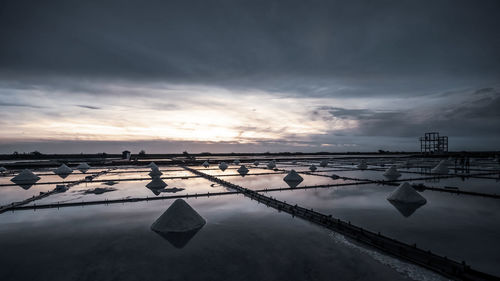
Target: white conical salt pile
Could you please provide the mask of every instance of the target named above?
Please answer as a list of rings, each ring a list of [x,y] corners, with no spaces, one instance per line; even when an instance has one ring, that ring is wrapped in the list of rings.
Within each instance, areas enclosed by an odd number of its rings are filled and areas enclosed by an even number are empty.
[[[160,171],[158,167],[154,168],[152,168],[150,174],[149,172],[149,176],[153,178],[158,177],[164,174]]]
[[[396,166],[392,166],[386,170],[383,175],[389,178],[396,178],[402,175],[398,172]]]
[[[365,160],[361,160],[361,161],[357,166],[358,169],[363,170],[367,169],[367,164]]]
[[[244,166],[246,165],[241,165],[239,169],[237,170],[240,175],[244,176],[250,171]]]
[[[240,160],[237,159],[232,162],[236,165],[239,165],[240,164]]]
[[[314,172],[317,168],[314,164],[313,164],[309,167],[310,171]]]
[[[156,232],[167,234],[168,233],[175,233],[186,232],[198,229],[205,225],[206,223],[205,219],[198,214],[191,206],[182,199],[178,199],[151,225],[151,229]]]
[[[66,175],[66,176],[72,173],[74,171],[66,165],[64,164],[62,164],[62,165],[53,171],[56,174],[62,176]]]
[[[209,162],[208,161],[204,161],[202,165],[203,166],[206,168],[210,167],[209,166]]]
[[[403,182],[405,183],[400,184],[398,188],[391,193],[387,198],[387,200],[392,201],[403,203],[420,204],[424,204],[426,203],[426,199],[417,192],[408,182]]]
[[[91,168],[88,164],[84,162],[85,163],[81,163],[75,168],[78,170],[83,173],[85,173]]]
[[[154,168],[158,168],[158,167],[154,162],[150,162],[147,166],[147,167]]]
[[[40,177],[34,174],[34,173],[27,169],[24,169],[17,175],[11,179],[11,181],[17,184],[20,183],[34,183],[41,179],[40,178]]]
[[[446,161],[447,160],[443,160],[441,161],[440,161],[438,165],[436,165],[432,170],[431,168],[431,173],[438,174],[448,174],[449,172],[448,167]]]
[[[225,162],[221,162],[219,165],[219,169],[223,171],[225,171],[228,167],[228,166]]]
[[[270,169],[274,169],[276,166],[276,164],[274,160],[271,160],[267,165],[268,168]]]
[[[323,167],[327,167],[328,165],[328,160],[324,159],[326,160],[322,160],[320,163],[320,166]]]
[[[260,164],[259,161],[254,161],[253,165],[254,163],[254,166],[258,166]]]
[[[7,169],[6,168],[2,166],[1,168],[0,166],[0,173],[3,173],[7,171]]]
[[[292,169],[284,178],[283,180],[291,187],[294,188],[298,186],[303,180],[303,179],[296,171]]]
[[[154,177],[151,182],[146,185],[147,188],[155,190],[160,189],[162,189],[166,187],[167,185],[161,178],[157,177]]]

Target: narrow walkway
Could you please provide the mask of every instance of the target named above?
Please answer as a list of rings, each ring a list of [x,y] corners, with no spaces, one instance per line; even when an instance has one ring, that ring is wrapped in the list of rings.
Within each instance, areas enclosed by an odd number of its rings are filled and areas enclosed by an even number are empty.
[[[238,194],[241,192],[235,191],[226,191],[228,192],[201,193],[191,194],[169,195],[165,196],[149,197],[125,198],[115,199],[110,199],[90,201],[80,201],[59,203],[59,202],[38,205],[18,206],[10,209],[10,211],[25,210],[50,209],[57,208],[82,206],[99,205],[108,205],[112,204],[125,203],[147,201],[165,200],[169,199],[188,198],[209,197],[214,196],[229,195]]]

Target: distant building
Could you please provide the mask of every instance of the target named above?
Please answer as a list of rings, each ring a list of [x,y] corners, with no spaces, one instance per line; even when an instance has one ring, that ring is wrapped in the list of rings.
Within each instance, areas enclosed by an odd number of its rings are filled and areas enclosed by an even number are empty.
[[[127,150],[125,151],[123,151],[122,154],[122,159],[130,160],[131,154],[131,152]]]
[[[438,132],[427,132],[429,133],[425,133],[424,137],[420,137],[421,151],[422,153],[426,153],[435,154],[444,153],[448,152],[448,137],[446,136],[440,136]]]

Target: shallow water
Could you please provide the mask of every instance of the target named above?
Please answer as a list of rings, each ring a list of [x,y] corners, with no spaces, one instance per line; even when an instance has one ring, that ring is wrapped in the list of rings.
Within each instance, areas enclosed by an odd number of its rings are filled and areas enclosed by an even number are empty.
[[[206,199],[185,200],[207,220],[207,224],[182,248],[177,248],[164,238],[150,230],[150,225],[171,204],[170,200],[145,203],[136,203],[124,205],[99,206],[15,212],[4,214],[0,223],[0,261],[2,265],[0,280],[186,280],[331,280],[332,276],[341,280],[407,280],[404,275],[366,255],[334,241],[328,231],[304,221],[262,206],[241,196],[231,196]]]
[[[434,280],[435,276],[419,269],[410,268],[391,258],[379,257],[380,253],[355,244],[323,229],[261,205],[242,196],[226,195],[218,197],[192,199],[186,200],[209,221],[181,251],[149,229],[149,225],[170,205],[171,200],[121,204],[0,213],[0,248],[5,249],[0,256],[0,280],[30,280],[36,276],[40,280],[100,280],[119,279],[142,280],[160,276],[175,280],[187,276],[202,280],[210,279],[331,280],[332,274],[340,279],[365,280],[396,280],[410,276],[417,280]],[[476,269],[499,275],[500,253],[497,246],[500,241],[500,201],[495,199],[428,191],[421,193],[427,200],[427,204],[415,210],[393,205],[386,200],[387,195],[397,187],[366,184],[316,189],[270,192],[265,194],[293,204],[297,204],[351,222],[356,225],[452,258],[459,261],[465,260]],[[148,167],[118,167],[95,180],[117,182],[110,187],[102,182],[83,183],[72,187],[67,192],[54,194],[30,204],[42,204],[158,196],[145,186],[151,181]],[[391,164],[401,165],[406,162],[396,159],[380,159],[372,158],[367,161],[372,164],[387,164],[384,168],[363,171],[355,169],[358,160],[340,159],[331,161],[328,167],[319,167],[319,161],[300,161],[296,166],[289,163],[277,163],[277,169],[309,172],[309,165],[314,162],[319,169],[313,174],[299,173],[305,179],[299,186],[352,183],[356,181],[330,178],[331,174],[358,179],[384,180],[383,172]],[[238,165],[231,165],[223,172],[214,163],[208,168],[197,166],[191,167],[253,190],[290,187],[283,180],[285,171],[265,169],[265,160],[257,167],[248,163],[249,174],[243,177],[237,174]],[[181,177],[176,179],[163,179],[168,186],[185,189],[174,193],[161,192],[159,196],[223,192],[229,190],[179,167],[161,165],[162,177]],[[462,190],[499,194],[500,182],[494,178],[454,178],[417,180],[412,182],[437,187],[455,186]],[[22,200],[55,188],[55,185],[36,185],[26,190],[18,186],[0,186],[0,205]],[[74,173],[64,180],[46,170],[34,171],[43,178],[38,182],[66,181],[77,180],[100,170],[96,169],[86,174]],[[418,174],[422,169],[401,167],[402,179],[425,177],[430,175]],[[43,273],[39,276],[20,270],[21,260],[30,257],[27,266]],[[117,190],[100,194],[83,194],[87,189],[112,187]],[[11,184],[10,177],[0,177],[0,184]],[[477,168],[484,170],[494,167],[488,164]],[[53,259],[59,263],[49,264],[45,261]],[[427,161],[430,166],[439,160]],[[193,266],[199,269],[193,276]],[[357,264],[363,265],[361,272]]]
[[[277,188],[289,188],[289,185],[282,179],[287,175],[282,173],[274,175],[248,175],[244,177],[238,176],[224,177],[223,179],[230,182],[252,190],[262,189]],[[328,177],[321,177],[303,174],[300,175],[304,180],[297,186],[299,187],[309,185],[332,184],[342,182]]]
[[[66,202],[104,200],[118,199],[140,197],[150,197],[187,194],[193,194],[223,192],[227,191],[227,189],[218,185],[213,185],[213,183],[203,178],[191,178],[186,180],[178,179],[173,180],[165,179],[164,181],[168,186],[165,188],[176,188],[185,189],[175,192],[163,192],[156,196],[146,185],[151,181],[150,179],[142,181],[121,181],[114,185],[110,186],[106,185],[103,183],[86,183],[78,185],[63,193],[59,193],[37,201],[35,202],[37,205],[49,203]],[[108,192],[101,194],[84,194],[85,191],[97,188],[105,188],[107,187],[111,187],[116,189],[116,191]]]
[[[454,258],[459,261],[465,260],[475,268],[500,276],[498,265],[500,261],[500,253],[497,246],[500,239],[500,205],[497,199],[463,196],[430,191],[422,192],[428,203],[413,211],[415,212],[408,217],[385,199],[396,187],[371,185],[336,187],[325,189],[303,190],[276,192],[267,193],[268,195],[291,204],[296,204],[351,222],[356,225],[397,239],[410,244],[416,243],[421,248]]]
[[[56,185],[35,185],[26,190],[21,187],[16,185],[17,186],[4,186],[0,187],[0,205],[6,205],[15,202],[21,201],[33,197],[31,196],[36,196],[40,194],[40,192],[47,192],[54,189]]]

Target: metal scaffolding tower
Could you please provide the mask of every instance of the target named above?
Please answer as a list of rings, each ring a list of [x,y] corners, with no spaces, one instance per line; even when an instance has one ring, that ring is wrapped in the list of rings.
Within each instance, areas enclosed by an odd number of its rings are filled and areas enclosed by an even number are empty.
[[[440,136],[438,132],[428,132],[427,134],[426,132],[424,137],[420,137],[421,151],[423,153],[441,153],[448,152],[448,137],[446,136]]]

